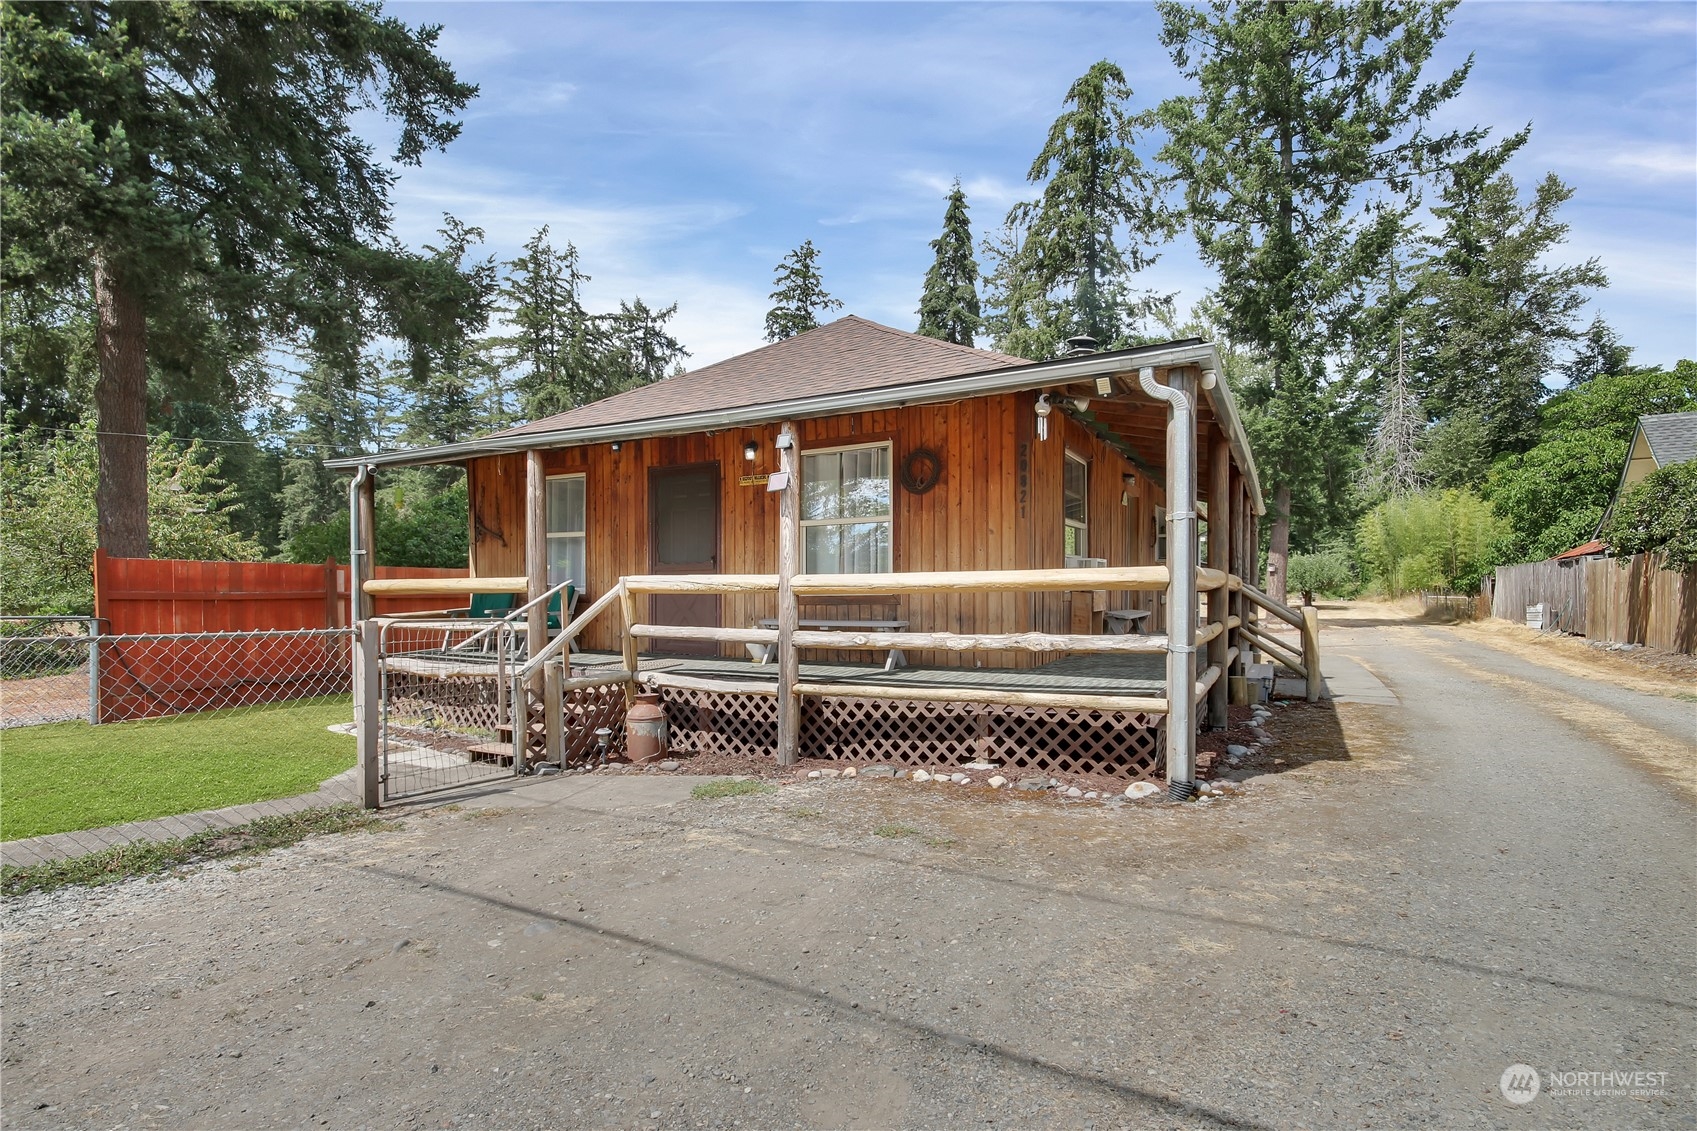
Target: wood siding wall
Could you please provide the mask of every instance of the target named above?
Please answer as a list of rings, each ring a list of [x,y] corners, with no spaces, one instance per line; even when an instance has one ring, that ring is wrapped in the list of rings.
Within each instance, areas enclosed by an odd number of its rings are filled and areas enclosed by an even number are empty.
[[[1088,553],[1117,566],[1154,561],[1153,508],[1162,504],[1162,492],[1114,450],[1058,411],[1051,416],[1048,441],[1036,440],[1033,392],[963,400],[955,404],[849,414],[798,422],[802,452],[886,441],[891,445],[893,478],[893,567],[897,572],[1061,567],[1063,560],[1062,473],[1068,449],[1089,460]],[[586,475],[587,530],[586,599],[592,599],[623,575],[648,572],[649,468],[717,461],[721,469],[721,573],[775,573],[778,499],[761,484],[742,485],[741,477],[775,470],[777,425],[636,441],[552,450],[544,454],[547,475]],[[516,576],[524,573],[524,457],[495,456],[469,462],[473,576]],[[1072,594],[979,594],[900,597],[898,614],[917,632],[1069,631]],[[922,447],[937,453],[943,466],[937,487],[916,496],[900,486],[900,471],[907,454]],[[912,663],[1025,667],[1042,659],[1023,653],[927,653],[908,657]],[[777,613],[771,595],[725,595],[722,623],[742,627]],[[834,604],[827,614],[833,619],[881,619],[892,614],[889,601],[873,605]],[[582,642],[594,651],[617,648],[617,627],[611,618],[591,627]],[[1152,605],[1155,595],[1113,594],[1113,606]],[[870,652],[814,652],[810,659],[867,660]],[[749,440],[758,444],[758,459],[746,461],[742,450]]]

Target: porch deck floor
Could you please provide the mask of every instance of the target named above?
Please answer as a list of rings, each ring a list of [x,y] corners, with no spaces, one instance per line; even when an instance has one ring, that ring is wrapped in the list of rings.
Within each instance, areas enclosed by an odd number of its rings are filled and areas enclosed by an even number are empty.
[[[819,663],[803,661],[798,667],[802,682],[931,688],[970,689],[1159,697],[1165,694],[1165,656],[1158,654],[1090,654],[1064,657],[1032,669],[968,668],[909,666],[886,672],[880,664]],[[760,664],[741,658],[642,654],[642,672],[740,684],[759,683],[777,686],[777,663]],[[577,652],[569,658],[575,675],[592,675],[600,668],[623,666],[622,657],[617,653]]]

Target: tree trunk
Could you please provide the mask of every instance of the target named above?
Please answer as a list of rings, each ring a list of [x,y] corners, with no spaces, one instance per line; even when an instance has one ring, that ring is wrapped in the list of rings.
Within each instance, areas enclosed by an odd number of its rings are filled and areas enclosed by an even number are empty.
[[[1273,522],[1268,553],[1266,593],[1273,599],[1282,603],[1287,602],[1287,574],[1290,527],[1290,487],[1282,484],[1275,489]]]
[[[143,305],[133,286],[113,269],[103,254],[94,259],[94,287],[98,321],[97,340],[99,372],[95,390],[97,416],[99,467],[96,497],[99,547],[114,557],[149,557],[146,415],[147,411],[146,332]]]

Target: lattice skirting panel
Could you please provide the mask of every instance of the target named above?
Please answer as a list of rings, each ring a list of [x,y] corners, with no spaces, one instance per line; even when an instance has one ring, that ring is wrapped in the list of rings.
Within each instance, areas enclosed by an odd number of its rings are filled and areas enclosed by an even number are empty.
[[[1052,708],[809,697],[805,698],[799,747],[803,757],[916,766],[952,766],[977,760],[996,762],[1011,771],[1108,774],[1129,779],[1158,778],[1164,774],[1165,716]],[[776,697],[665,687],[663,694],[671,748],[681,754],[730,754],[775,757],[777,740]]]
[[[600,728],[610,729],[607,751],[609,758],[621,756],[625,749],[625,718],[626,707],[623,687],[618,684],[575,689],[566,692],[564,707],[565,730],[561,762],[566,766],[577,766],[600,760],[600,746],[595,731]]]

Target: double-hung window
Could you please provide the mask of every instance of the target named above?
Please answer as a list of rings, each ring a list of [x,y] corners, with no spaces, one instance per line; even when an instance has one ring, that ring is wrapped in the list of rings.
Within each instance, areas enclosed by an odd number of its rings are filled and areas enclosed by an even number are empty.
[[[548,477],[546,484],[548,580],[550,588],[569,579],[580,593],[585,585],[586,533],[585,476],[581,474]]]
[[[872,573],[892,571],[892,513],[891,450],[889,443],[866,446],[802,453],[801,513],[804,570],[809,573]]]
[[[1082,557],[1088,554],[1087,522],[1088,462],[1070,451],[1065,453],[1063,487],[1065,555]]]

